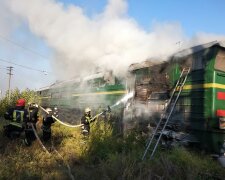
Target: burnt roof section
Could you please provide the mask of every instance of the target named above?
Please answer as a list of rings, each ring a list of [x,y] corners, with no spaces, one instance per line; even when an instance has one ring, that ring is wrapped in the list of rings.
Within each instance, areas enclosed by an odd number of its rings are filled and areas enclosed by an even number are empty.
[[[128,71],[130,72],[140,69],[150,67],[156,64],[157,64],[157,63],[150,60],[145,60],[147,61],[144,61],[140,63],[134,63],[129,66]]]
[[[204,44],[196,46],[186,49],[183,50],[176,53],[172,55],[170,59],[177,59],[185,57],[190,55],[196,53],[205,49],[207,49],[214,46],[219,46],[225,48],[225,41],[214,41]]]

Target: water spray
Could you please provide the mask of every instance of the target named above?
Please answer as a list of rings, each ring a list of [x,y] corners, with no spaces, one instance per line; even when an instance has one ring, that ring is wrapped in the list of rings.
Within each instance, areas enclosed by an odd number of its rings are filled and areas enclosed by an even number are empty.
[[[111,106],[107,106],[107,109],[104,110],[100,113],[94,116],[91,120],[93,120],[99,116],[105,114],[107,112],[111,112],[111,109],[114,108],[122,103],[124,103],[128,101],[129,99],[133,97],[134,93],[135,92],[131,92],[129,93],[122,98],[123,99],[118,100],[115,104]]]
[[[91,121],[100,116],[106,113],[107,112],[109,112],[110,113],[112,108],[114,108],[122,103],[124,103],[128,101],[129,99],[133,97],[134,93],[135,92],[131,92],[129,93],[122,98],[123,99],[118,100],[115,104],[111,106],[107,106],[107,109],[105,109],[101,112],[96,115],[92,118],[89,120]]]
[[[115,104],[111,106],[107,106],[107,109],[105,109],[101,112],[96,115],[92,118],[90,119],[93,120],[101,115],[105,114],[107,112],[111,112],[111,109],[114,108],[122,103],[124,103],[128,101],[128,98],[129,100],[132,96],[133,98],[134,92],[130,92],[121,99],[115,103]],[[74,128],[83,126],[83,124],[76,125],[72,125],[64,122],[58,119],[58,118],[53,115],[52,114],[52,118],[59,122],[61,124],[68,127]],[[41,106],[37,106],[39,107],[45,112],[48,114],[49,114],[49,112]]]
[[[134,96],[134,92],[133,91],[127,94],[121,99],[115,103],[115,104],[110,107],[111,108],[113,108],[121,104],[121,103],[125,103],[126,102],[131,98]]]

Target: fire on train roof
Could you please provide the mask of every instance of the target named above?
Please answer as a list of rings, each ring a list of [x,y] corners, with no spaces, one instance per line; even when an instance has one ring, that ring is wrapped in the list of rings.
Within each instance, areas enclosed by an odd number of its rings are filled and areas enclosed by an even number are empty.
[[[158,63],[151,61],[153,60],[147,60],[145,61],[144,61],[140,63],[134,63],[129,66],[128,71],[130,72],[140,69],[153,66],[154,65]]]

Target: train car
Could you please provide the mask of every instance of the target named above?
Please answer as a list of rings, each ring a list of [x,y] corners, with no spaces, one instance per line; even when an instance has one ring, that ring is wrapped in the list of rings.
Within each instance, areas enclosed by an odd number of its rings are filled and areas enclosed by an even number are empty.
[[[99,73],[80,79],[76,79],[68,81],[59,82],[37,92],[41,97],[42,104],[45,106],[59,106],[69,108],[83,109],[87,106],[96,109],[114,104],[123,96],[127,93],[127,89],[136,93],[126,104],[131,104],[132,109],[131,118],[133,121],[137,121],[139,110],[144,110],[149,119],[159,118],[166,107],[171,94],[179,78],[181,73],[184,68],[190,68],[190,72],[188,76],[171,118],[170,123],[171,127],[176,127],[176,130],[184,131],[193,135],[201,147],[207,150],[219,153],[225,153],[225,60],[225,45],[221,42],[212,42],[210,43],[197,46],[176,53],[170,57],[168,61],[162,62],[156,60],[146,61],[142,63],[132,64],[129,69],[131,75],[127,81],[128,88],[125,82],[115,77],[111,72],[103,73]],[[123,124],[130,121],[124,120]],[[141,119],[143,123],[143,118],[139,118]]]
[[[192,134],[199,143],[201,147],[209,151],[220,153],[225,153],[225,44],[222,42],[215,42],[217,41],[197,46],[179,52],[171,56],[168,61],[142,68],[137,69],[131,72],[140,79],[138,79],[134,89],[138,90],[138,86],[146,89],[146,96],[144,100],[147,105],[158,102],[162,103],[164,101],[165,106],[158,110],[159,113],[162,113],[168,101],[169,97],[177,82],[183,69],[186,68],[190,68],[190,72],[188,76],[171,118],[170,125],[176,125],[173,127],[178,127],[179,129]],[[147,79],[147,82],[143,83],[137,83],[141,80]],[[155,109],[149,108],[153,111],[158,111]],[[137,95],[137,101],[139,98]]]
[[[182,118],[180,125],[186,129],[191,131],[200,142],[202,147],[208,150],[220,153],[225,151],[225,126],[224,122],[225,114],[225,44],[221,42],[213,42],[198,46],[182,51],[176,54],[171,58],[172,69],[172,82],[176,82],[183,67],[190,67],[191,71],[187,79],[175,110],[176,116],[173,116],[172,121],[175,122],[179,122]]]
[[[113,105],[123,96],[127,93],[126,89],[125,84],[122,78],[120,79],[113,75],[112,71],[108,71],[103,73],[101,72],[93,74],[82,79],[78,78],[65,81],[57,82],[48,87],[43,88],[36,92],[40,98],[40,104],[44,107],[53,107],[57,106],[64,111],[70,113],[76,113],[79,117],[85,108],[85,107],[89,107],[96,113],[105,108],[109,105]]]
[[[134,96],[135,100],[140,102],[140,103],[144,102],[142,103],[146,102],[147,98],[149,97],[150,93],[151,84],[149,83],[151,78],[150,73],[150,68],[157,63],[154,63],[154,62],[146,60],[147,61],[145,61],[141,63],[135,63],[130,65],[128,69],[128,70],[134,76],[131,76],[134,80],[133,88],[135,93]]]

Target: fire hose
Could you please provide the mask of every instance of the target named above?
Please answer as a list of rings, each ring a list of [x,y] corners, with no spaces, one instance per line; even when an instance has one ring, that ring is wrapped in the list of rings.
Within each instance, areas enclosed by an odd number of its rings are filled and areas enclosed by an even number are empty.
[[[74,128],[83,126],[83,124],[75,125],[68,124],[60,120],[56,117],[53,115],[52,116],[53,120],[54,119],[61,124],[68,127]],[[49,112],[45,110],[42,106],[39,106],[42,110],[48,114],[49,114]]]
[[[105,110],[100,113],[96,115],[92,118],[89,120],[91,121],[98,117],[99,116],[106,113],[107,112],[111,112],[111,109],[117,106],[122,103],[124,103],[134,95],[134,92],[130,92],[117,102],[113,105],[111,106],[107,106],[107,110]],[[72,125],[64,122],[59,119],[53,115],[52,116],[53,120],[54,119],[63,125],[69,127],[74,128],[83,126],[83,124],[76,125]],[[43,107],[38,105],[38,107],[39,107],[45,112],[48,114],[50,113],[43,108]]]
[[[52,141],[51,141],[52,143],[52,147],[56,153],[62,160],[66,166],[68,171],[68,173],[71,179],[73,180],[75,179],[72,173],[71,174],[71,169],[69,165],[64,159],[63,157],[55,148]],[[43,144],[38,135],[37,132],[32,123],[31,122],[31,126],[36,138],[37,138],[38,141],[44,151],[49,155],[51,155],[51,154]],[[52,116],[53,120],[54,119],[63,125],[68,126],[66,127],[71,127],[76,128],[74,127],[79,127],[83,126],[83,124],[75,125],[71,125],[63,122],[53,115]],[[110,107],[108,105],[108,109],[103,111],[100,113],[96,115],[92,118],[90,119],[93,120],[99,116],[111,111]],[[48,114],[49,114],[49,112],[45,110],[42,106],[39,106],[42,110]]]
[[[37,138],[38,141],[44,151],[48,154],[50,154],[46,147],[44,146],[39,137],[36,130],[31,122],[31,126],[36,138]]]
[[[68,127],[74,128],[83,126],[83,124],[76,125],[72,125],[64,122],[59,119],[53,115],[52,116],[53,120],[54,119],[61,124]],[[89,120],[92,121],[93,120],[101,115],[102,115],[107,112],[110,112],[111,110],[109,106],[107,107],[108,109],[103,111],[100,113],[96,115],[92,118]],[[49,112],[41,106],[39,106],[42,110],[48,114],[49,114]]]
[[[64,159],[63,157],[55,148],[52,141],[51,140],[52,147],[56,153],[62,160],[64,164],[65,164],[67,169],[68,169],[68,173],[71,179],[72,180],[74,180],[75,179],[72,173],[71,174],[71,169],[69,165]],[[40,139],[35,128],[34,127],[32,123],[31,122],[31,126],[36,138],[37,138],[38,141],[44,151],[49,155],[51,155],[51,154],[43,144]]]

